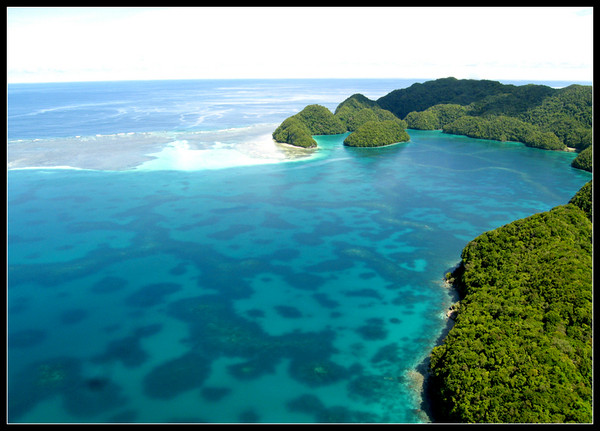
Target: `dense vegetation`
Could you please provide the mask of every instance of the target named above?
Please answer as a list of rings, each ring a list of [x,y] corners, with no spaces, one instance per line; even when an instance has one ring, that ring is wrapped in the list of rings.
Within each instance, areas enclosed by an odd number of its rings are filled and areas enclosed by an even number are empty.
[[[409,87],[404,89],[395,90],[378,99],[377,103],[381,108],[389,110],[399,118],[404,119],[411,111],[421,111],[438,104],[451,104],[466,105],[484,98],[505,92],[505,85],[495,81],[483,80],[460,80],[450,77],[421,83],[416,83]]]
[[[468,107],[456,104],[439,104],[428,108],[423,111],[413,111],[408,114],[405,119],[408,128],[423,130],[437,130],[441,129],[446,125],[464,116],[469,115],[470,110]]]
[[[592,220],[592,213],[593,191],[593,185],[592,181],[589,181],[577,192],[569,202],[575,205],[584,211],[591,222]]]
[[[286,119],[273,133],[273,137],[276,141],[309,148],[318,146],[316,142],[311,135],[327,135],[344,133],[348,131],[352,132],[343,143],[349,146],[372,147],[382,146],[410,140],[406,130],[406,122],[399,119],[390,112],[379,107],[372,101],[360,94],[355,94],[338,105],[334,114],[325,107],[318,105],[309,105],[297,114]]]
[[[431,394],[437,420],[456,422],[535,423],[592,422],[592,224],[591,220],[592,186],[590,181],[567,204],[511,223],[481,235],[469,243],[462,252],[462,263],[451,276],[461,296],[455,323],[442,344],[434,349],[431,356]]]
[[[299,147],[310,148],[317,147],[317,142],[312,138],[309,128],[297,117],[293,116],[284,120],[278,128],[273,132],[273,137],[277,142],[286,143]]]
[[[378,121],[399,120],[396,116],[389,111],[383,109],[377,106],[376,102],[372,101],[363,95],[359,94],[355,94],[339,104],[335,111],[335,116],[339,118],[346,126],[348,131],[355,131],[363,124],[368,121]],[[400,123],[405,129],[406,123]]]
[[[327,135],[345,133],[347,129],[338,118],[334,116],[332,112],[323,106],[314,104],[307,106],[297,114],[286,119],[282,123],[273,133],[273,138],[278,142],[286,143],[301,147],[309,148],[316,147],[317,143],[312,137],[312,135]]]
[[[344,125],[330,110],[323,106],[314,104],[316,105],[307,105],[302,111],[295,115],[301,122],[307,126],[310,131],[311,135],[328,135],[346,133],[346,128]]]
[[[458,80],[454,78],[445,78],[414,85],[405,89],[395,90],[377,100],[377,104],[406,120],[409,128],[425,130],[442,129],[445,133],[460,134],[472,137],[504,141],[517,141],[532,147],[554,150],[560,150],[570,147],[580,152],[592,144],[592,86],[573,85],[558,90],[547,86],[530,84],[521,86],[507,85],[491,81]],[[590,157],[584,156],[574,167],[591,171]]]
[[[402,125],[400,120],[387,120],[385,121],[368,121],[359,126],[357,130],[344,139],[344,145],[352,147],[379,147],[396,143],[409,141],[410,137]]]
[[[592,86],[572,85],[563,89],[555,90],[555,94],[544,99],[542,103],[530,109],[521,116],[523,120],[540,127],[544,130],[552,132],[564,142],[567,146],[576,148],[579,152],[592,144]]]
[[[460,80],[451,77],[420,83],[416,83],[407,88],[393,91],[375,101],[360,94],[354,94],[338,105],[334,114],[321,105],[309,105],[301,112],[285,120],[273,134],[274,140],[304,147],[313,147],[317,145],[311,135],[334,134],[352,132],[345,141],[346,145],[379,146],[408,140],[406,132],[393,133],[389,121],[397,120],[400,127],[425,130],[442,130],[446,133],[459,134],[482,139],[520,142],[531,147],[552,150],[565,150],[569,147],[580,153],[572,163],[573,167],[592,172],[592,86],[573,85],[560,89],[531,84],[519,86],[502,84],[496,81],[480,80]],[[363,125],[367,125],[359,135],[353,136]],[[373,137],[377,138],[370,142],[365,141]],[[299,121],[289,121],[292,117]]]
[[[540,105],[546,98],[552,96],[557,90],[544,85],[529,84],[520,86],[508,85],[504,85],[502,92],[498,94],[488,96],[481,99],[470,104],[471,111],[471,115],[481,116],[504,115],[518,117],[533,107]]]
[[[527,146],[552,150],[562,150],[566,149],[565,144],[554,134],[550,132],[544,132],[538,127],[513,117],[503,116],[481,117],[467,116],[463,116],[452,122],[443,126],[442,130],[446,133],[465,135],[469,137],[502,141],[508,141],[521,142]]]
[[[587,171],[592,172],[592,155],[593,147],[589,146],[580,152],[571,164],[573,167]]]

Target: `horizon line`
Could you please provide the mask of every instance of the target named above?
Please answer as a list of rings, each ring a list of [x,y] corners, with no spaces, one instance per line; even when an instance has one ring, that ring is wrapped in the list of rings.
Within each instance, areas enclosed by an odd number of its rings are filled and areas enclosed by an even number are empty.
[[[242,77],[220,78],[144,78],[140,79],[130,78],[106,79],[95,79],[44,81],[11,81],[7,80],[7,85],[12,85],[17,84],[21,85],[28,84],[58,84],[81,83],[123,82],[142,82],[165,81],[209,81],[258,80],[272,81],[279,80],[413,80],[430,81],[448,78],[453,78],[461,80],[500,81],[523,82],[558,82],[562,83],[569,82],[574,84],[587,85],[593,85],[593,81],[587,80],[563,79],[533,79],[521,78],[517,79],[511,78],[476,78],[472,77],[464,78],[457,78],[453,76],[445,76],[436,78],[426,77],[335,77],[308,77],[310,78],[300,77],[260,78],[254,77],[248,78]]]

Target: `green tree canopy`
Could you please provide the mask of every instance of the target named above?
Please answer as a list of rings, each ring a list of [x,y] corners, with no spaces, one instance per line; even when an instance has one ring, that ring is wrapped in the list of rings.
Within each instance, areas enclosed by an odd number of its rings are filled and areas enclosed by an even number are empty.
[[[359,126],[368,121],[378,121],[397,120],[397,117],[389,111],[383,109],[377,106],[376,102],[372,101],[361,94],[355,94],[348,98],[338,105],[335,111],[335,116],[339,118],[349,131],[353,131],[357,130]]]
[[[579,153],[576,158],[572,161],[571,165],[576,168],[584,170],[592,173],[593,161],[593,146],[589,146]]]
[[[438,420],[455,422],[530,422],[535,423],[590,422],[592,417],[592,225],[587,209],[591,199],[591,183],[587,183],[573,198],[569,204],[513,222],[475,238],[463,249],[461,264],[453,274],[455,284],[462,296],[455,323],[442,344],[434,349],[431,356],[431,391]]]
[[[437,130],[441,129],[446,125],[468,114],[471,108],[456,104],[438,104],[419,112],[414,111],[409,113],[405,119],[408,128],[423,130]]]
[[[405,89],[394,90],[381,98],[377,99],[377,104],[382,108],[390,111],[399,118],[405,118],[407,114],[413,111],[422,111],[432,106],[440,104],[453,104],[466,105],[489,96],[506,92],[506,87],[515,87],[505,85],[495,81],[483,80],[461,80],[451,77],[420,83],[416,83]]]
[[[327,108],[321,105],[314,104],[306,106],[302,111],[295,115],[302,123],[306,125],[312,135],[328,135],[345,133],[347,130],[341,121]]]
[[[278,142],[306,148],[310,148],[317,147],[317,143],[312,137],[309,129],[299,118],[292,116],[283,121],[279,127],[273,132],[273,139]]]
[[[581,151],[591,144],[592,136],[591,132],[593,119],[592,114],[593,102],[591,86],[573,85],[558,90],[552,95],[544,99],[541,104],[531,108],[526,112],[522,114],[520,118],[545,130],[555,133],[567,146],[576,148]]]
[[[399,120],[388,120],[384,121],[369,121],[364,123],[354,132],[344,139],[344,145],[352,147],[379,147],[401,142],[407,142],[410,138],[403,126],[403,123]]]
[[[577,206],[584,211],[590,220],[592,220],[593,193],[593,186],[592,181],[589,181],[577,192],[569,202]]]
[[[306,106],[302,111],[284,120],[278,128],[273,133],[273,137],[276,141],[306,148],[316,147],[317,143],[312,137],[312,135],[328,135],[346,133],[346,127],[330,110],[323,106],[315,104]]]
[[[552,133],[543,131],[538,127],[513,117],[501,116],[484,117],[464,116],[452,122],[443,126],[443,132],[448,133],[468,136],[473,138],[488,139],[502,141],[508,141],[521,142],[528,146],[538,148],[553,150],[560,150],[565,149],[565,145]]]

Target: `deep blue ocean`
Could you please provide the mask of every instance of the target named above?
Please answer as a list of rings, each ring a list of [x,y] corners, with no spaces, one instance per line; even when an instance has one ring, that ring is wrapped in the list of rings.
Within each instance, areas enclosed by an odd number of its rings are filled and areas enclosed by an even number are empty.
[[[429,421],[420,391],[422,377],[414,370],[425,359],[446,326],[445,312],[455,299],[443,282],[444,274],[457,264],[466,243],[485,231],[567,202],[592,175],[569,166],[576,154],[532,149],[519,144],[472,139],[433,131],[409,130],[410,142],[377,149],[353,149],[342,146],[345,135],[317,137],[319,150],[298,151],[273,143],[269,136],[281,121],[315,102],[331,109],[356,92],[375,99],[419,80],[209,80],[197,81],[100,82],[8,85],[7,207],[8,421],[31,423],[141,423],[190,422],[233,423],[299,423],[336,422],[412,423]]]

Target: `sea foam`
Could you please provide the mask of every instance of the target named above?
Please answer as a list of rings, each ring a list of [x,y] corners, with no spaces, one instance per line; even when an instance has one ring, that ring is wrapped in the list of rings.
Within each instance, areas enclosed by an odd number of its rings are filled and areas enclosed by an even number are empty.
[[[62,168],[113,171],[133,170],[138,171],[161,170],[177,170],[186,171],[235,167],[277,163],[310,157],[315,151],[297,148],[277,143],[273,140],[271,134],[276,125],[272,124],[261,124],[256,126],[223,129],[210,131],[172,132],[147,132],[143,133],[121,132],[114,134],[44,139],[9,141],[7,151],[8,156],[7,169],[37,169]]]

